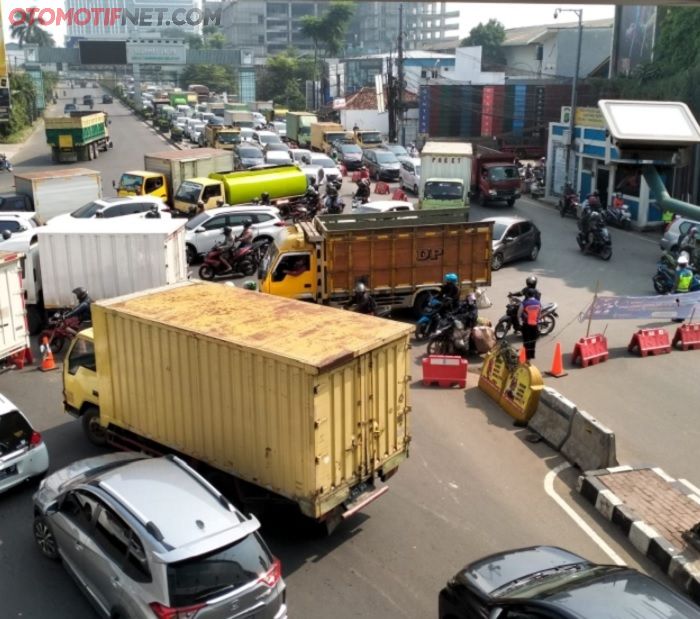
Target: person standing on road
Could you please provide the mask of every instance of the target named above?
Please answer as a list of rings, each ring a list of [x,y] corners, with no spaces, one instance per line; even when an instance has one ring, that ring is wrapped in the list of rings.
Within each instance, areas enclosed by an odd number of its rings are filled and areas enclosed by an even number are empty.
[[[536,343],[539,336],[539,330],[538,325],[541,313],[541,302],[536,297],[533,289],[529,288],[525,290],[525,297],[520,307],[521,330],[523,335],[523,343],[528,361],[535,358]]]

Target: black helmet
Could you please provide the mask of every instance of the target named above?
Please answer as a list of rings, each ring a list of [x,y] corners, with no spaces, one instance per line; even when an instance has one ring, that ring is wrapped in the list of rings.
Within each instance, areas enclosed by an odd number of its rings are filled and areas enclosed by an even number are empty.
[[[262,193],[261,194],[261,200],[264,204],[264,202],[269,202],[270,198],[270,196],[268,192],[264,192]]]
[[[526,282],[526,286],[530,288],[536,288],[538,281],[536,277],[531,275],[532,276],[527,277]]]
[[[79,302],[83,301],[88,297],[88,293],[86,289],[83,286],[73,289],[72,293],[77,297]]]
[[[232,228],[229,226],[225,226],[223,229],[223,233],[226,235],[228,235],[232,233]]]
[[[252,219],[248,218],[243,221],[243,225],[244,229],[246,229],[252,226]]]

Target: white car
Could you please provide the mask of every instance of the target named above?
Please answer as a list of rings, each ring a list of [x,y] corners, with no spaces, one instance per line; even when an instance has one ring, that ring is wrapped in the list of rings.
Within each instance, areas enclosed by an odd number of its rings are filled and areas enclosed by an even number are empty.
[[[126,197],[102,198],[85,204],[71,213],[59,215],[48,220],[47,225],[78,219],[125,217],[129,216],[142,217],[157,209],[161,218],[172,218],[168,207],[158,198],[147,196],[131,196]]]
[[[275,130],[281,138],[287,137],[286,136],[286,122],[276,121],[272,123],[275,129]]]
[[[49,468],[49,456],[47,448],[40,433],[34,430],[27,418],[12,402],[0,394],[0,493],[29,479],[42,477]]]
[[[311,160],[311,166],[318,166],[322,169],[323,175],[322,183],[329,179],[334,180],[340,180],[342,183],[342,175],[334,160],[326,155],[319,153],[312,153]]]
[[[312,151],[305,149],[298,148],[289,149],[291,153],[295,163],[297,163],[300,165],[305,165],[304,160],[305,158],[309,162],[311,161]]]
[[[206,123],[200,121],[195,123],[192,123],[189,129],[190,141],[193,143],[199,144],[200,138],[203,134]]]
[[[256,124],[257,125],[264,125],[268,122],[267,121],[265,117],[262,113],[258,112],[252,112],[253,117]]]
[[[177,117],[176,117],[172,124],[178,127],[184,131],[188,118],[184,116],[179,116]]]
[[[271,143],[282,143],[281,138],[275,133],[271,131],[254,131],[253,134],[252,140],[263,148],[267,145]]]
[[[242,141],[254,142],[253,138],[255,131],[254,129],[247,127],[240,127],[240,137]]]
[[[400,161],[399,184],[402,189],[406,189],[418,195],[420,184],[420,174],[421,166],[420,159],[414,158],[412,159],[405,159]]]
[[[265,159],[265,163],[276,164],[293,164],[294,162],[292,157],[289,151],[277,150],[267,150],[264,155]]]
[[[7,240],[7,234],[8,232],[15,241],[26,237],[29,242],[35,235],[35,229],[39,225],[32,212],[4,212],[0,214],[0,234],[3,240]]]
[[[407,201],[388,200],[384,201],[369,202],[352,208],[352,213],[379,213],[396,212],[415,211],[414,207],[412,203]]]
[[[233,230],[233,234],[238,235],[242,232],[244,220],[251,219],[253,223],[254,241],[263,240],[270,242],[279,242],[286,234],[286,225],[282,220],[276,207],[251,205],[227,206],[206,210],[189,220],[185,225],[186,231],[185,236],[187,259],[190,264],[196,261],[199,256],[205,255],[218,243],[224,240],[223,227],[230,226]]]

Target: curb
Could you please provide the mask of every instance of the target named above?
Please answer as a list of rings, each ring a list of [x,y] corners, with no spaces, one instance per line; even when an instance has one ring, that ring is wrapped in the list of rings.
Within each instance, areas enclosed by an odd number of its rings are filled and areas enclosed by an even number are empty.
[[[644,521],[616,495],[600,481],[596,477],[628,471],[648,469],[660,476],[663,480],[688,497],[700,504],[700,491],[683,480],[673,479],[658,467],[633,467],[625,465],[587,472],[578,478],[577,489],[583,498],[593,505],[598,512],[620,529],[636,549],[659,566],[672,580],[675,584],[684,590],[694,602],[700,603],[700,570],[698,560],[675,546]]]

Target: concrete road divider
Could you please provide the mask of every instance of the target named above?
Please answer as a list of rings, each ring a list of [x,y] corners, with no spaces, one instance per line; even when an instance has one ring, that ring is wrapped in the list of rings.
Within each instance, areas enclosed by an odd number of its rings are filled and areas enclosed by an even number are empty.
[[[605,426],[587,412],[577,409],[572,420],[569,436],[563,444],[560,450],[564,456],[583,471],[603,469],[617,465],[615,436],[613,431]]]
[[[528,423],[528,427],[537,433],[550,445],[559,451],[569,436],[571,431],[572,421],[577,410],[576,405],[554,389],[546,386],[541,392],[538,407],[534,415]]]

